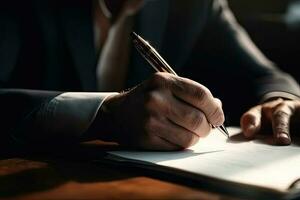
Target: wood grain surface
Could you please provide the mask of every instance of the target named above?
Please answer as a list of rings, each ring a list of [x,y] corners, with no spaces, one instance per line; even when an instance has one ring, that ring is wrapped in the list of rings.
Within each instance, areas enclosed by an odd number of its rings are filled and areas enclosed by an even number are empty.
[[[24,200],[41,199],[173,199],[207,199],[211,200],[226,199],[234,199],[232,198],[198,189],[202,186],[190,187],[179,183],[163,180],[156,176],[152,177],[141,171],[134,169],[129,170],[121,167],[92,162],[90,162],[88,156],[86,160],[82,159],[75,159],[71,157],[56,156],[25,156],[6,158],[0,159],[0,199],[20,199]],[[81,155],[73,151],[72,155]]]

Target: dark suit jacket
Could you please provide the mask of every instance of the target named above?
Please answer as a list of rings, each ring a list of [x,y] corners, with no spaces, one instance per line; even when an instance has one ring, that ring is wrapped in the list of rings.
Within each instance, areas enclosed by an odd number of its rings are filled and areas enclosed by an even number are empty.
[[[2,140],[8,142],[16,129],[24,129],[27,135],[35,135],[29,127],[34,126],[35,114],[40,107],[64,91],[97,91],[95,71],[97,59],[94,46],[91,7],[91,1],[70,0],[38,0],[18,1],[13,0],[1,4],[0,11],[0,95],[1,134]],[[224,0],[192,0],[188,1],[176,0],[166,0],[149,2],[136,17],[135,31],[151,42],[180,75],[192,78],[207,86],[214,95],[222,99],[229,119],[240,115],[246,108],[262,99],[265,94],[279,95],[271,92],[282,92],[283,96],[291,94],[299,96],[300,94],[297,83],[288,75],[279,70],[257,50],[241,27],[240,28]],[[128,78],[127,87],[131,87],[148,77],[153,71],[133,49]]]

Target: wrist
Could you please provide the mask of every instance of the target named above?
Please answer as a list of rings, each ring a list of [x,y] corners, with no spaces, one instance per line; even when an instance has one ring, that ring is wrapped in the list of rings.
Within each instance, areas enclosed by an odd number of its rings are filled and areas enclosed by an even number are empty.
[[[115,141],[116,126],[114,126],[115,122],[114,111],[113,113],[112,105],[116,100],[115,96],[118,96],[118,94],[116,95],[112,95],[107,97],[102,104],[97,113],[95,117],[86,134],[84,134],[84,140],[92,140],[99,139],[105,141]]]

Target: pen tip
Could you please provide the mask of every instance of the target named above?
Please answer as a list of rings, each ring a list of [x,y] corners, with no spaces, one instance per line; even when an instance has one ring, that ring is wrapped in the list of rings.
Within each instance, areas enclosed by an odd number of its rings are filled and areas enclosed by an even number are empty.
[[[228,138],[230,137],[229,133],[226,127],[224,126],[222,126]]]
[[[133,39],[137,39],[138,37],[138,36],[135,32],[131,32],[130,35],[132,38]]]
[[[219,126],[217,127],[227,138],[231,138],[230,137],[229,133],[224,125]]]

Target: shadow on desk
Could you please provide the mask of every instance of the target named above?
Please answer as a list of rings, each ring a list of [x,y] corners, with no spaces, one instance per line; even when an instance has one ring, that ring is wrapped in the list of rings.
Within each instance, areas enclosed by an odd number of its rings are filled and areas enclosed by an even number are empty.
[[[80,182],[86,182],[109,181],[125,179],[131,176],[120,173],[114,171],[111,177],[112,171],[107,168],[101,168],[101,166],[91,165],[89,159],[93,156],[90,152],[99,152],[99,156],[108,148],[115,148],[110,146],[98,145],[89,145],[89,147],[84,146],[79,148],[68,148],[68,151],[64,148],[57,149],[54,154],[47,152],[46,150],[42,153],[33,152],[33,151],[25,153],[14,153],[8,158],[10,156],[2,156],[0,163],[0,197],[12,197],[35,192],[48,190],[59,186],[71,181]]]
[[[153,176],[136,169],[130,169],[115,165],[114,166],[97,163],[92,161],[95,157],[100,158],[105,154],[105,150],[115,149],[115,146],[103,147],[103,145],[86,145],[88,146],[77,148],[72,148],[68,147],[68,152],[64,149],[59,150],[55,153],[48,154],[47,152],[36,154],[31,153],[11,156],[11,158],[6,157],[0,160],[0,198],[25,199],[100,199],[202,199],[220,199],[218,195],[213,194],[201,191],[174,183],[161,181],[160,175]]]
[[[108,168],[104,168],[100,166],[92,165],[89,163],[81,163],[65,162],[61,160],[53,160],[49,161],[34,160],[26,158],[27,159],[17,159],[5,160],[5,162],[0,162],[0,166],[6,165],[8,169],[0,170],[0,197],[12,197],[34,192],[48,190],[59,186],[70,181],[91,183],[92,182],[108,182],[118,180],[127,179],[135,176],[122,173],[118,173],[114,170],[109,170]]]

